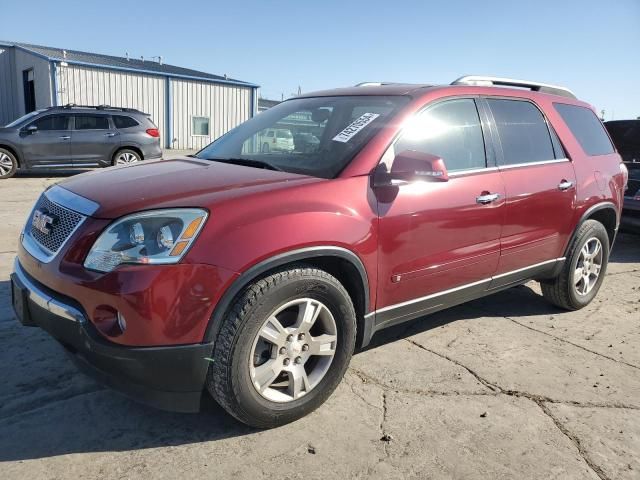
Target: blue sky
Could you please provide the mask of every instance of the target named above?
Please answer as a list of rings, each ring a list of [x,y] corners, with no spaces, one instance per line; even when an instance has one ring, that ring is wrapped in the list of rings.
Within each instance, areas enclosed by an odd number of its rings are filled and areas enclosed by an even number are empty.
[[[536,80],[569,86],[581,98],[606,111],[606,119],[640,117],[640,0],[540,0],[529,2],[499,0],[369,1],[328,0],[302,1],[195,1],[187,0],[119,1],[67,0],[63,2],[0,0],[2,27],[0,39],[118,55],[145,56],[163,55],[164,62],[259,83],[264,97],[291,96],[299,87],[306,91],[378,80],[435,83],[448,83],[462,74],[488,74]]]

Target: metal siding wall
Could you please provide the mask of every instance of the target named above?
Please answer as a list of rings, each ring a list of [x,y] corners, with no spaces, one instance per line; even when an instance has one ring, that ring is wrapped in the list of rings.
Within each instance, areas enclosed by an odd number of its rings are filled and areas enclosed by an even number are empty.
[[[7,48],[0,48],[0,126],[6,125],[20,116],[20,110],[18,104],[18,98],[15,69],[15,54],[13,48],[9,47]]]
[[[150,114],[152,119],[160,130],[162,137],[165,133],[165,77],[152,75],[138,74],[131,72],[121,72],[105,69],[70,65],[58,67],[58,82],[60,105],[71,103],[82,105],[97,105],[106,104],[112,106],[134,108]]]
[[[173,90],[172,106],[173,110],[173,136],[176,140],[173,144],[174,149],[194,149],[199,150],[231,129],[250,118],[251,114],[251,88],[176,79],[171,79]],[[209,117],[209,137],[192,136],[192,116]]]
[[[52,105],[52,93],[50,65],[49,61],[27,52],[14,48],[15,67],[14,74],[14,78],[16,82],[16,98],[18,110],[18,117],[25,114],[23,82],[23,70],[33,69],[34,75],[34,85],[35,91],[36,109],[46,108]]]

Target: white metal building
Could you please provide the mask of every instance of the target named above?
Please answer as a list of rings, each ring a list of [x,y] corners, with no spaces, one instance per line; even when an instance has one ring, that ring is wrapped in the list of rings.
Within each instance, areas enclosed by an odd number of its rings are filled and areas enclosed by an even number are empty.
[[[165,64],[160,59],[148,60],[112,56],[26,44],[0,41],[0,127],[32,110],[69,104],[86,105],[105,105],[134,108],[149,113],[161,132],[162,142],[166,148],[185,149],[200,149],[229,130],[257,113],[258,85],[234,79]]]

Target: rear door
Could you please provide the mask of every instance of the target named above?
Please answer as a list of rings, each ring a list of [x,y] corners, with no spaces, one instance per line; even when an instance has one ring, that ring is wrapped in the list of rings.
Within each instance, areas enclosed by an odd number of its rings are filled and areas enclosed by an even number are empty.
[[[485,144],[482,126],[475,98],[454,98],[432,104],[414,117],[385,155],[382,160],[390,170],[394,156],[407,149],[443,157],[450,179],[445,182],[419,182],[376,190],[379,216],[379,258],[376,324],[378,328],[413,318],[449,304],[455,304],[478,295],[486,289],[498,265],[500,249],[500,238],[504,214],[505,192],[501,175],[495,166],[491,143]]]
[[[75,166],[84,166],[88,167],[99,166],[111,163],[113,153],[116,151],[119,144],[119,133],[114,127],[109,116],[96,114],[78,114],[73,115],[74,125],[71,144],[72,159]]]
[[[23,154],[27,164],[32,167],[71,166],[71,132],[69,128],[70,117],[66,114],[53,114],[43,116],[26,125],[21,131],[20,135]],[[38,127],[36,131],[30,132],[26,129],[32,126]]]
[[[564,246],[572,232],[576,193],[576,179],[574,169],[554,131],[540,110],[533,102],[523,99],[486,97],[485,103],[492,118],[492,131],[496,146],[498,167],[502,175],[506,190],[505,220],[501,238],[501,256],[492,288],[514,282],[553,267],[554,260],[563,255]]]

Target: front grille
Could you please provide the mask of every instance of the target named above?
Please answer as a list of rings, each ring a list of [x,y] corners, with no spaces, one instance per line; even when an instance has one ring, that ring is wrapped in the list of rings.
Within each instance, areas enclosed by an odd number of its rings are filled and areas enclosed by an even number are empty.
[[[43,193],[34,208],[34,212],[38,210],[54,218],[54,223],[49,227],[50,233],[46,234],[34,227],[32,223],[33,215],[28,219],[27,232],[41,247],[43,247],[53,255],[57,253],[64,243],[74,231],[80,223],[86,217],[50,201]]]

